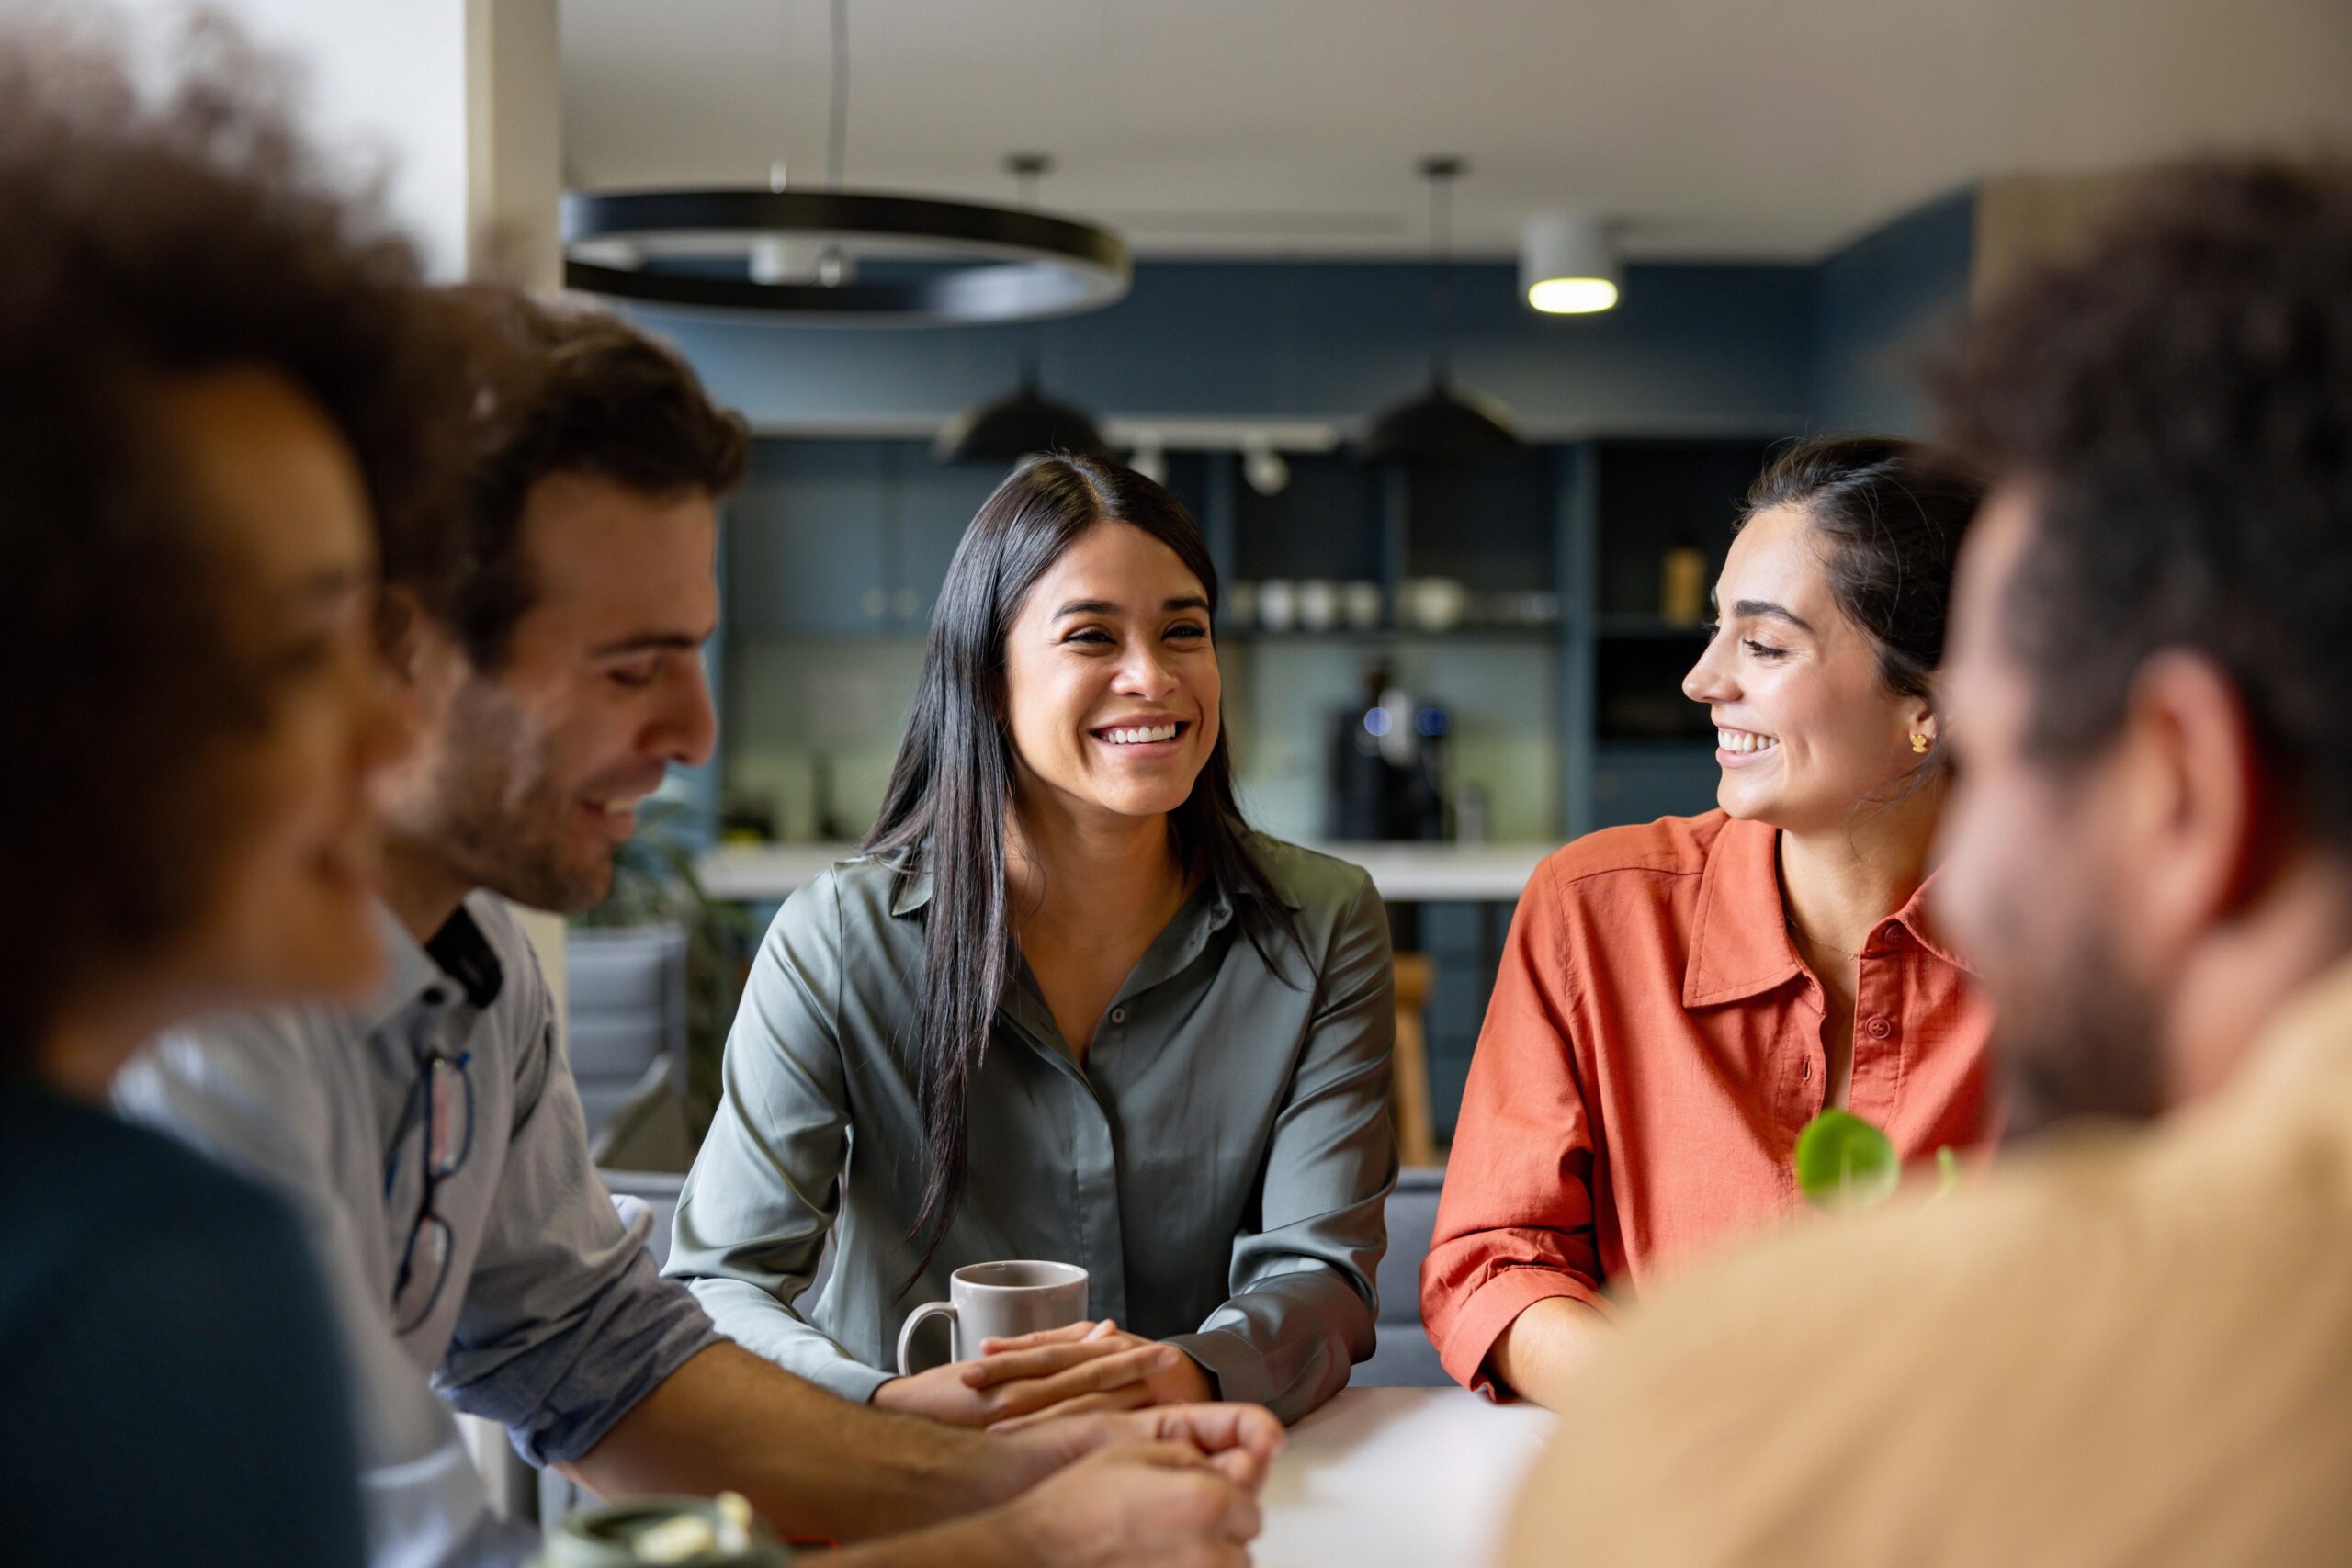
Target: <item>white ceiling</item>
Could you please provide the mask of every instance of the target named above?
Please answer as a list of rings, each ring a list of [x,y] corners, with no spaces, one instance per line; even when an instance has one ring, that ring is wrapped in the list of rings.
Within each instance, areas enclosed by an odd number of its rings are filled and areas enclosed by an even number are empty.
[[[1408,254],[1426,242],[1426,197],[1411,170],[1430,151],[1467,155],[1456,225],[1464,250],[1510,254],[1523,217],[1543,209],[1589,209],[1620,223],[1635,255],[1810,259],[1918,203],[1986,175],[2110,167],[2203,145],[2352,146],[2352,0],[848,0],[851,74],[847,184],[1009,199],[1002,154],[1035,148],[1058,159],[1043,203],[1114,222],[1142,254],[1371,255]],[[797,181],[822,174],[830,75],[829,0],[561,0],[566,169],[579,187],[763,182],[779,156]]]

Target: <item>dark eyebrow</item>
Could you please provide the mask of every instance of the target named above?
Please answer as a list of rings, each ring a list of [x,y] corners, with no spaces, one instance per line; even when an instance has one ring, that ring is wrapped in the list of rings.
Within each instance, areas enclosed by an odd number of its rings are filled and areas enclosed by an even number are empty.
[[[1738,618],[1775,618],[1785,622],[1802,631],[1812,634],[1815,629],[1810,624],[1783,606],[1770,602],[1748,600],[1736,602],[1734,611]]]
[[[1074,615],[1117,615],[1121,607],[1107,601],[1094,600],[1065,602],[1056,612],[1054,618],[1057,620]],[[1162,610],[1166,614],[1187,609],[1207,610],[1209,606],[1204,595],[1193,594],[1170,597],[1163,602]]]
[[[593,649],[593,657],[600,659],[649,651],[666,650],[696,651],[708,640],[709,633],[697,637],[676,631],[645,631],[610,641]]]

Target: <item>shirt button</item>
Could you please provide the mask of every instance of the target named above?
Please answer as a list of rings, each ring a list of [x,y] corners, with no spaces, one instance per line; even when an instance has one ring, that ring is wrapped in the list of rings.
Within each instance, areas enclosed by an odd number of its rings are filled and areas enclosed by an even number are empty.
[[[1894,1024],[1884,1016],[1871,1017],[1866,1023],[1866,1031],[1871,1038],[1877,1041],[1888,1040],[1894,1032]]]
[[[1124,1023],[1126,1017],[1126,1010],[1122,1007],[1113,1009],[1110,1015],[1111,1021],[1115,1024]]]

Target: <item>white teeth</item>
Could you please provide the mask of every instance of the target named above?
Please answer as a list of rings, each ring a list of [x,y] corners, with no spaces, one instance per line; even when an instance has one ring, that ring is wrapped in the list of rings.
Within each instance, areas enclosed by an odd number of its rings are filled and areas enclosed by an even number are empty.
[[[1105,738],[1113,744],[1137,744],[1165,741],[1174,739],[1179,727],[1174,722],[1158,726],[1136,728],[1114,728],[1104,732]]]
[[[1719,728],[1717,733],[1719,747],[1725,751],[1742,754],[1770,750],[1777,745],[1777,738],[1745,731]]]

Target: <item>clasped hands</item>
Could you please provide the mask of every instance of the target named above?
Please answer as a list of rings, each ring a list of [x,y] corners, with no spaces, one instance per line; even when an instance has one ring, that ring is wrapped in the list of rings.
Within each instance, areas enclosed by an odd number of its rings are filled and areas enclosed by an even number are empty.
[[[1204,1402],[1216,1395],[1201,1367],[1178,1348],[1125,1332],[1108,1318],[1010,1338],[983,1340],[980,1356],[887,1382],[874,1394],[875,1406],[1003,1434],[1057,1416]]]

